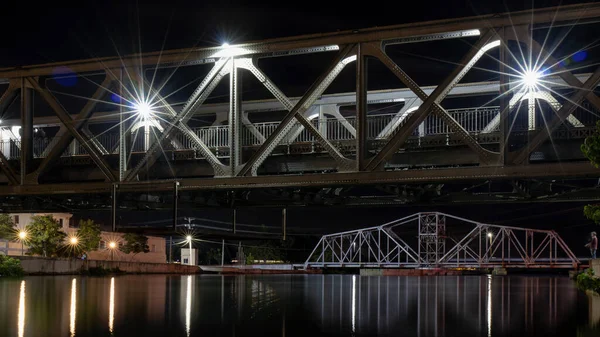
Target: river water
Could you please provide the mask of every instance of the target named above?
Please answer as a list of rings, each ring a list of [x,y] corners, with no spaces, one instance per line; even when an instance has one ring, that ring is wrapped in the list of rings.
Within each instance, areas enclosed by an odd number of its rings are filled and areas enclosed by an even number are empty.
[[[82,277],[78,276],[28,277],[21,279],[0,279],[0,337],[64,336],[79,337],[104,336],[309,336],[559,336],[600,337],[600,297],[592,296],[576,289],[573,282],[566,277],[514,276],[422,276],[293,275],[237,276],[201,275],[189,276],[144,275],[128,275],[111,277]]]

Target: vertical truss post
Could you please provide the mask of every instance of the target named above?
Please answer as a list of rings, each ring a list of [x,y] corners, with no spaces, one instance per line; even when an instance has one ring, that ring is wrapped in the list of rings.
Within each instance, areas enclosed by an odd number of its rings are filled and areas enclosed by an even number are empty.
[[[177,228],[178,210],[178,194],[179,182],[175,180],[174,184],[174,188],[173,207],[173,228],[174,232]]]
[[[367,70],[367,56],[362,54],[362,44],[357,44],[356,77],[356,119],[357,125],[356,148],[356,171],[363,171],[366,164],[365,160],[368,148],[367,143],[367,134],[368,130],[367,121]]]
[[[130,134],[126,125],[126,119],[124,115],[123,107],[124,103],[123,98],[124,90],[123,86],[124,86],[122,79],[123,79],[123,69],[121,69],[119,76],[119,131],[119,181],[123,181],[126,179],[126,175],[128,163],[128,149],[129,139],[128,135]]]
[[[237,67],[236,60],[232,58],[231,62],[230,81],[230,97],[229,120],[229,140],[230,162],[229,168],[231,176],[235,176],[238,172],[241,161],[241,137],[240,133],[241,115],[241,96],[240,98],[241,90],[241,69]]]
[[[506,73],[506,62],[508,62],[507,54],[508,52],[508,44],[505,43],[500,46],[499,55],[499,70],[500,74],[499,83],[499,99],[500,97],[499,106],[499,131],[500,135],[499,148],[499,165],[504,166],[507,162],[507,153],[510,148],[508,143],[510,138],[509,131],[509,123],[510,117],[509,100],[508,96],[510,82],[509,77]],[[506,41],[506,36],[505,31],[506,27],[502,27],[500,32],[502,40]]]
[[[21,156],[21,184],[25,184],[27,175],[31,169],[31,163],[33,159],[33,91],[25,77],[21,78]]]
[[[287,223],[287,212],[286,208],[283,208],[282,211],[282,225],[283,237],[283,241],[287,240],[286,239]]]

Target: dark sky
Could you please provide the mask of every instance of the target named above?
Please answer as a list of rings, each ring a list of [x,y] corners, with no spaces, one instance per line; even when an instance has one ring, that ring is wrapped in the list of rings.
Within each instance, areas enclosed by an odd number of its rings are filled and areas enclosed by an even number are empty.
[[[100,1],[11,1],[9,5],[3,2],[0,26],[3,36],[0,51],[0,66],[14,66],[61,61],[99,56],[109,56],[142,50],[147,51],[160,50],[164,41],[165,49],[189,47],[196,45],[218,45],[224,41],[239,42],[294,35],[388,25],[527,9],[585,2],[572,0],[500,1],[453,0],[443,1],[411,1],[402,6],[402,2],[379,2],[359,1],[360,6],[353,6],[353,2],[314,1],[265,3],[251,2],[246,4],[227,1],[119,1],[104,0]]]

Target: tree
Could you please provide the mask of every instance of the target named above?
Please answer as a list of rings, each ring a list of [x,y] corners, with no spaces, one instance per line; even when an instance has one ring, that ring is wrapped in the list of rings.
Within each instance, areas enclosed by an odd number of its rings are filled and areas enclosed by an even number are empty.
[[[16,228],[11,216],[7,214],[3,213],[4,214],[0,214],[0,239],[5,239],[12,240],[16,238]]]
[[[99,248],[99,244],[101,240],[101,229],[99,224],[96,224],[93,220],[90,219],[86,220],[79,220],[79,228],[77,234],[79,242],[78,247],[84,252],[88,252],[96,250]]]
[[[591,136],[586,138],[584,142],[581,146],[581,150],[585,156],[589,159],[592,165],[597,168],[600,168],[600,121],[598,121],[596,125],[596,132]],[[591,204],[584,207],[584,215],[589,219],[593,221],[597,224],[600,224],[600,204]]]
[[[132,253],[135,255],[139,253],[149,253],[149,247],[147,243],[148,237],[141,234],[131,233],[127,233],[122,237],[125,241],[124,245],[120,247],[121,251],[127,254]],[[133,260],[133,255],[132,258]]]
[[[29,247],[29,253],[49,257],[56,256],[58,252],[59,247],[63,244],[67,234],[62,231],[59,223],[54,219],[52,215],[47,215],[43,216],[33,216],[30,224],[25,227],[28,234],[27,242]]]

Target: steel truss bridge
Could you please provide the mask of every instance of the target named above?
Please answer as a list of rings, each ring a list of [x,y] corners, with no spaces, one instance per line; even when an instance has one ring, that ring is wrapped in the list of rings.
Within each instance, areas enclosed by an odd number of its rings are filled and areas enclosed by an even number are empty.
[[[587,49],[583,36],[600,18],[600,4],[592,3],[562,7],[269,40],[229,46],[164,51],[134,55],[0,69],[4,90],[0,100],[0,114],[4,116],[0,133],[0,194],[6,207],[28,209],[116,207],[117,203],[159,208],[162,204],[213,205],[294,204],[398,204],[430,202],[597,200],[598,171],[582,157],[578,148],[585,138],[593,134],[600,115],[600,98],[595,94],[600,81],[600,67],[571,66],[555,55],[565,38],[579,51]],[[469,46],[460,59],[443,61],[452,68],[434,85],[418,85],[411,68],[398,61],[399,49],[426,46],[437,56],[442,52],[435,44],[452,42]],[[295,79],[280,73],[299,66],[297,59],[315,56],[324,69],[301,96],[294,96],[291,89],[283,88]],[[530,53],[552,74],[542,78],[543,86],[532,88],[516,75]],[[391,74],[401,85],[381,90],[368,90],[367,76],[376,63]],[[180,90],[184,98],[175,100],[172,91],[177,76],[192,77],[196,88]],[[241,100],[245,90],[263,90],[268,96],[258,100]],[[568,32],[576,37],[562,35],[554,45],[546,41],[561,27],[576,27]],[[218,102],[223,86],[228,101]],[[270,71],[269,62],[285,65]],[[474,76],[482,69],[488,69],[484,76]]]
[[[580,261],[555,231],[486,224],[438,212],[418,213],[378,226],[324,235],[317,244],[304,264],[304,268],[344,267],[357,268],[373,267],[386,268],[488,268],[498,267],[509,268],[577,268]]]

